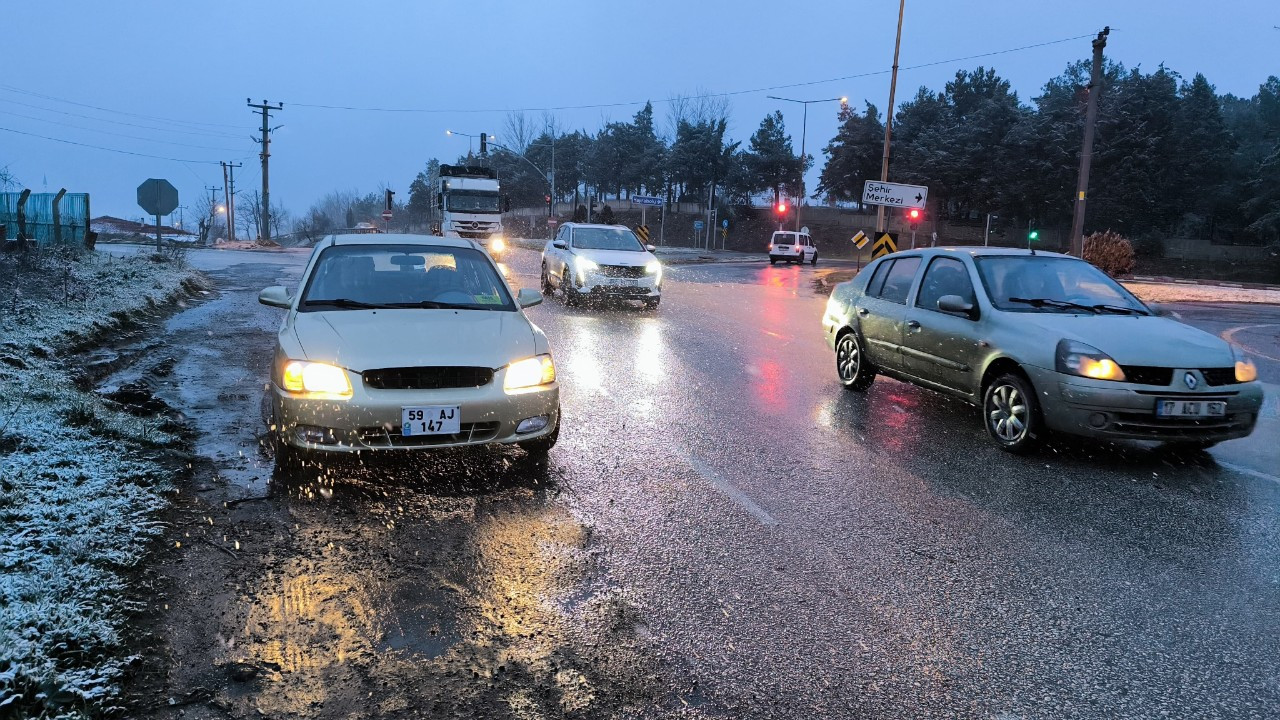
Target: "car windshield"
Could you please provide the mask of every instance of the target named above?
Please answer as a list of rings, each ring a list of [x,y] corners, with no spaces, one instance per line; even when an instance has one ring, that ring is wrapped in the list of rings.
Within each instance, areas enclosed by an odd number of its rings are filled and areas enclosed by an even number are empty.
[[[317,311],[392,308],[450,308],[511,311],[515,309],[508,290],[492,264],[484,254],[472,248],[412,245],[340,245],[326,248],[317,260],[299,305],[299,311]]]
[[[636,237],[633,232],[625,228],[574,228],[572,235],[572,247],[581,249],[610,250],[644,252],[645,248]]]
[[[449,191],[447,195],[447,209],[452,212],[498,213],[500,210],[498,194],[493,192],[471,191]]]
[[[1148,310],[1138,299],[1093,265],[1074,258],[1035,255],[1011,256],[976,257],[980,277],[993,305],[1000,310],[1024,312],[1080,312],[1132,314],[1149,314]]]

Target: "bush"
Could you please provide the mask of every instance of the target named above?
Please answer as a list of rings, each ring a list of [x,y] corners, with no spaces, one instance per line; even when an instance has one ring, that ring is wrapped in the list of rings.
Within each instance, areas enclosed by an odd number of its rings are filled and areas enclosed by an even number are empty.
[[[605,204],[599,216],[598,222],[602,224],[611,225],[617,224],[617,220],[614,212],[610,205]]]
[[[1093,233],[1084,239],[1083,248],[1083,258],[1111,276],[1116,277],[1132,273],[1135,266],[1135,253],[1132,243],[1126,238],[1109,230],[1101,233]]]

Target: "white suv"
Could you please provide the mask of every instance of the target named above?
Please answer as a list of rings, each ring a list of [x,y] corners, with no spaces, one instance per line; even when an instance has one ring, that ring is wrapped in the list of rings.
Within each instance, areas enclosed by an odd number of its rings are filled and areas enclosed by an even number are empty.
[[[566,303],[573,304],[588,298],[616,298],[642,301],[648,308],[656,308],[660,302],[663,268],[653,254],[654,246],[642,244],[631,230],[625,226],[576,223],[566,223],[544,248],[541,271],[541,285],[544,294],[550,295],[556,288],[563,292]]]
[[[808,262],[815,266],[818,258],[818,251],[807,231],[803,230],[799,232],[793,231],[774,231],[768,250],[770,263],[775,265],[778,260],[801,263]]]

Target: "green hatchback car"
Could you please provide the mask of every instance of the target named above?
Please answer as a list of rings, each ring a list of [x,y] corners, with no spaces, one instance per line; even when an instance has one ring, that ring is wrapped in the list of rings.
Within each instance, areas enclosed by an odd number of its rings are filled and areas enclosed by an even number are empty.
[[[987,433],[1002,449],[1020,454],[1033,450],[1050,431],[1101,438],[1149,440],[1173,444],[1183,449],[1204,449],[1218,442],[1251,434],[1264,398],[1254,363],[1237,348],[1215,336],[1159,314],[1091,264],[1071,256],[1014,249],[976,248],[936,248],[890,254],[869,264],[855,278],[834,288],[821,323],[842,385],[851,390],[866,390],[878,373],[955,396],[981,407]]]

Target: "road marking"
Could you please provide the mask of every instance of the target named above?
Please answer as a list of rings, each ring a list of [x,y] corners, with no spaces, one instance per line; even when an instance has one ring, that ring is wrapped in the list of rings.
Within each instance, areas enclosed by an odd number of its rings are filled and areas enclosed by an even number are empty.
[[[765,526],[776,526],[779,522],[745,494],[708,465],[692,455],[686,452],[683,457],[689,465],[718,490],[736,502]]]
[[[1218,465],[1229,470],[1250,476],[1255,478],[1269,481],[1280,486],[1280,477],[1235,464],[1216,460]]]
[[[1268,327],[1280,327],[1280,324],[1274,323],[1264,323],[1234,327],[1223,332],[1220,337],[1228,342],[1237,344],[1250,353],[1276,362],[1280,362],[1280,358],[1274,357],[1261,352],[1234,339],[1235,335],[1242,331]]]

